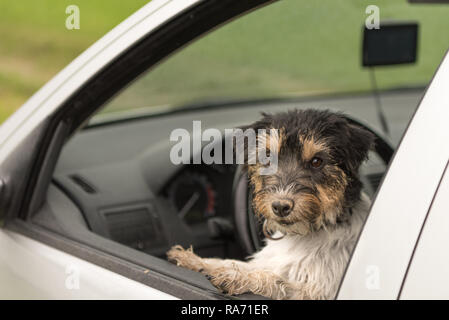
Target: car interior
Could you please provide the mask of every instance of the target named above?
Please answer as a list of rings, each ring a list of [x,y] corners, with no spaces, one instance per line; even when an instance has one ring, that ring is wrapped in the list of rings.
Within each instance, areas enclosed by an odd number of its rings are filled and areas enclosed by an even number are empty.
[[[255,11],[219,28],[169,57],[118,92],[66,142],[59,157],[44,204],[32,217],[33,223],[101,250],[106,251],[200,288],[218,293],[203,276],[177,267],[166,261],[166,251],[174,245],[191,246],[199,256],[244,259],[263,245],[263,235],[252,211],[251,198],[245,173],[239,164],[173,164],[170,160],[170,152],[175,142],[169,139],[173,130],[180,128],[192,133],[192,122],[200,119],[202,130],[215,127],[221,131],[249,124],[259,119],[262,112],[274,113],[299,108],[328,109],[343,112],[350,121],[354,121],[376,134],[376,147],[360,170],[365,192],[373,199],[380,185],[394,151],[398,145],[432,75],[424,73],[410,80],[410,73],[419,72],[422,63],[438,63],[443,53],[416,47],[416,27],[420,28],[418,43],[425,42],[427,13],[421,17],[419,8],[409,9],[410,4],[403,4],[408,16],[401,15],[394,25],[404,32],[388,32],[386,24],[385,37],[403,36],[411,45],[404,52],[418,53],[418,57],[384,56],[366,44],[374,44],[374,48],[384,45],[379,37],[369,38],[372,34],[363,35],[365,17],[364,4],[349,0],[357,9],[348,14],[347,20],[332,30],[333,22],[325,23],[320,28],[317,19],[311,29],[301,19],[309,15],[317,18],[324,14],[324,6],[298,1],[282,1]],[[340,61],[348,59],[346,52],[351,52],[351,61],[340,67]],[[408,17],[415,21],[410,32]],[[278,55],[273,55],[272,47],[276,48]],[[284,21],[278,18],[285,14]]]

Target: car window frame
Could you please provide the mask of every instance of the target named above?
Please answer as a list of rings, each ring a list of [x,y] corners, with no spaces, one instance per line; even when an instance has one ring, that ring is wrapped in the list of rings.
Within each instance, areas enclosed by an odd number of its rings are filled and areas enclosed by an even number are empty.
[[[427,294],[421,295],[412,289],[416,288],[416,277],[422,275],[422,267],[423,262],[422,251],[429,243],[428,235],[434,233],[432,229],[428,230],[434,223],[432,220],[435,215],[442,214],[434,211],[438,210],[442,207],[448,207],[449,203],[447,190],[449,185],[449,161],[448,161],[445,168],[437,189],[419,234],[419,236],[414,248],[412,256],[406,272],[404,278],[398,297],[398,299],[423,299],[430,298]],[[432,297],[438,299],[447,299],[447,296],[438,296],[438,288],[432,285]],[[440,285],[444,283],[444,278],[440,278],[440,274],[438,272],[438,284]],[[445,242],[436,243],[436,248],[439,249],[438,246]],[[432,239],[431,242],[433,245],[436,239]],[[418,279],[419,283],[425,281]],[[427,260],[425,260],[425,264],[428,265]],[[426,278],[426,284],[428,281],[427,276]],[[418,291],[422,292],[422,288]]]

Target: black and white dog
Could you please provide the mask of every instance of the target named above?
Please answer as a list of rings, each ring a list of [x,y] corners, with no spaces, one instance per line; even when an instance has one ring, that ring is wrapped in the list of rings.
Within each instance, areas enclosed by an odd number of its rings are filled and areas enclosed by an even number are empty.
[[[358,170],[374,143],[374,136],[364,129],[350,123],[340,114],[328,111],[308,110],[297,110],[272,115],[263,113],[263,118],[248,127],[256,130],[275,128],[279,134],[266,136],[267,146],[271,146],[270,152],[278,152],[278,167],[275,173],[267,175],[259,175],[260,163],[247,166],[248,174],[254,190],[253,207],[256,213],[265,219],[264,230],[267,235],[266,245],[246,261],[201,258],[194,254],[191,248],[186,250],[179,246],[173,247],[167,254],[169,260],[180,266],[205,274],[216,287],[229,294],[234,295],[250,292],[275,299],[331,299],[335,297],[340,281],[369,208],[370,200],[362,191]]]

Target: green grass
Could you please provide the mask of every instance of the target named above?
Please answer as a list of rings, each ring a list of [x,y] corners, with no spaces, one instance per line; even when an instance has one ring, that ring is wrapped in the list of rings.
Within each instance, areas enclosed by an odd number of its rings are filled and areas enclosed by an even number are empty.
[[[376,72],[380,88],[387,88],[425,85],[431,78],[449,45],[449,5],[410,5],[404,0],[385,0],[381,1],[363,0],[318,0],[310,1],[286,0],[267,6],[229,24],[201,39],[172,57],[139,80],[111,102],[105,112],[124,108],[171,104],[181,104],[192,101],[211,98],[267,97],[361,90],[370,89],[369,72],[360,66],[362,30],[366,16],[365,9],[369,4],[376,3],[380,8],[381,19],[417,20],[420,24],[420,38],[417,64],[377,68]]]
[[[422,85],[429,81],[449,45],[449,5],[410,5],[404,0],[384,0],[380,1],[364,0],[282,0],[250,14],[229,24],[205,37],[175,55],[139,80],[110,104],[108,110],[166,104],[177,104],[200,99],[216,98],[261,97],[370,89],[368,72],[360,67],[360,50],[362,26],[366,17],[365,10],[367,5],[375,3],[380,7],[381,19],[416,20],[420,22],[420,38],[417,65],[379,68],[377,72],[378,81],[381,88]],[[90,45],[137,9],[147,2],[143,0],[108,0],[65,0],[13,1],[0,1],[0,123],[41,86]],[[67,30],[65,26],[65,7],[70,4],[78,4],[81,14],[81,30]]]
[[[15,1],[0,1],[0,123],[59,71],[94,42],[135,11],[148,2],[148,0],[110,0],[106,1],[92,0],[29,0]],[[65,10],[69,4],[76,4],[80,9],[80,30],[67,30],[65,26],[66,15]]]

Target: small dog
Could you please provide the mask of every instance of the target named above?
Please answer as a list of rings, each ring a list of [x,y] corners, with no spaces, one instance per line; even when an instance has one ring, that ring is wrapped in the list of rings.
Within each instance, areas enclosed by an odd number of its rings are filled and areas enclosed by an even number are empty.
[[[267,236],[266,245],[246,261],[228,260],[213,258],[200,258],[190,249],[185,250],[180,246],[174,246],[167,253],[168,259],[180,266],[205,274],[215,287],[231,295],[252,293],[275,299],[333,299],[337,292],[339,284],[369,208],[370,200],[363,192],[358,172],[361,163],[367,158],[368,152],[374,145],[374,136],[366,130],[350,123],[341,114],[328,111],[308,110],[296,110],[272,115],[264,113],[262,119],[247,127],[254,130],[276,128],[280,134],[266,137],[267,141],[274,139],[275,150],[268,151],[278,153],[278,168],[275,174],[259,175],[260,163],[247,166],[249,179],[254,191],[253,206],[255,213],[265,219],[264,230]]]

